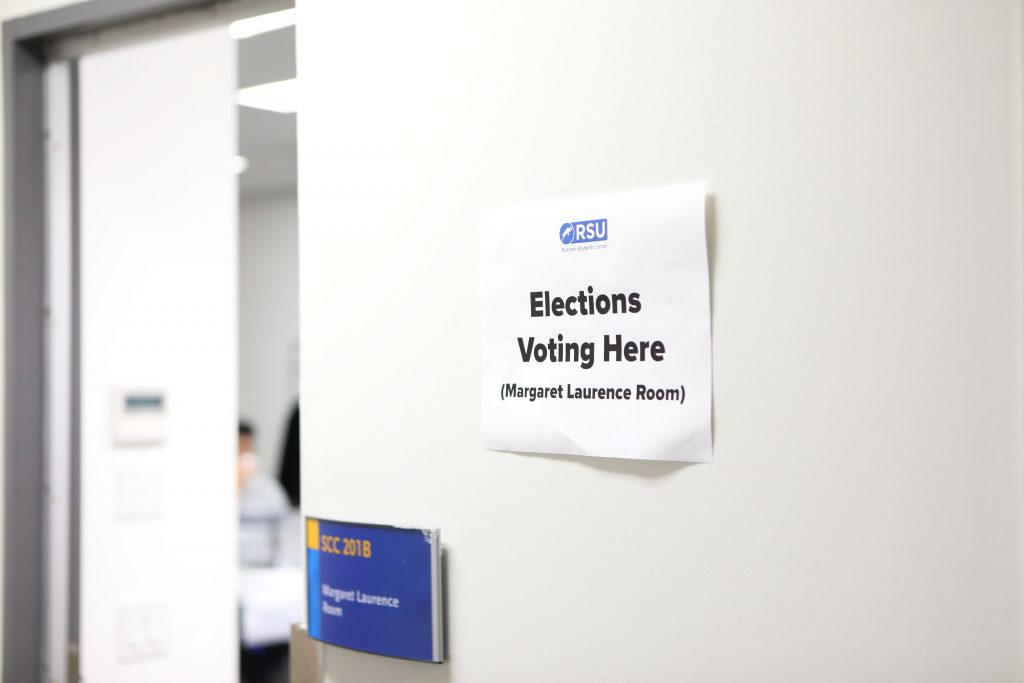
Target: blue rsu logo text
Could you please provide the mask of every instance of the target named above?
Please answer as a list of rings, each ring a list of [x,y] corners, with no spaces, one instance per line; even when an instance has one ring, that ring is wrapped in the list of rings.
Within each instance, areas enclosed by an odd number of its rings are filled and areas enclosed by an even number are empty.
[[[593,220],[564,223],[559,230],[560,241],[566,245],[603,241],[607,240],[608,236],[607,219],[593,219]]]

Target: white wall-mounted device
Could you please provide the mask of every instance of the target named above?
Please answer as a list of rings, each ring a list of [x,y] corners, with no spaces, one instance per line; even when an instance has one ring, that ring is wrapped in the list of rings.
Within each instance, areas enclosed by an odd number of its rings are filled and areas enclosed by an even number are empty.
[[[113,444],[119,446],[157,445],[164,442],[166,435],[166,398],[164,390],[154,389],[132,389],[114,388],[111,393],[111,432]]]

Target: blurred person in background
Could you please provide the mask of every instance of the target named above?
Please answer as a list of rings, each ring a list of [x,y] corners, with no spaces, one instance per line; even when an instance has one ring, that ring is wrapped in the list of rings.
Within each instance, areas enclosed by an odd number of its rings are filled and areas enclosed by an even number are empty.
[[[255,430],[249,422],[241,421],[238,428],[238,452],[237,461],[239,524],[239,557],[242,570],[240,578],[240,616],[241,624],[240,683],[286,683],[288,676],[288,647],[286,642],[276,642],[283,639],[267,638],[268,620],[278,614],[279,602],[274,589],[284,577],[274,579],[275,567],[280,562],[282,543],[282,530],[291,511],[287,495],[277,480],[262,473],[256,450]],[[281,624],[281,629],[287,629],[288,624]]]
[[[290,511],[289,499],[281,485],[276,479],[261,472],[258,457],[255,450],[255,431],[249,422],[241,421],[239,425],[238,450],[238,471],[240,563],[244,566],[269,566],[274,564],[278,555],[280,527]]]

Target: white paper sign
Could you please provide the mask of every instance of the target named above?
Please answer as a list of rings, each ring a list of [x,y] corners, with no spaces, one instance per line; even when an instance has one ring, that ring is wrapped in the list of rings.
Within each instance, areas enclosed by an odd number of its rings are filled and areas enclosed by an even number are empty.
[[[484,212],[481,231],[482,378],[482,418],[485,449],[643,459],[706,462],[711,460],[711,364],[709,286],[705,232],[705,190],[703,182],[659,188],[566,199]]]

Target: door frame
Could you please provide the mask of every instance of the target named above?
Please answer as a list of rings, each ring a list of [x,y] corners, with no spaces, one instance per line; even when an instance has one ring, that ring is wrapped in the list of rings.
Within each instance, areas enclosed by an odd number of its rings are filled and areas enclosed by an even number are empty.
[[[45,625],[47,563],[46,472],[47,291],[48,269],[46,234],[47,213],[45,75],[52,48],[76,36],[125,27],[197,10],[228,14],[241,3],[237,0],[91,0],[2,23],[4,179],[4,424],[3,658],[2,679],[12,681],[42,681],[46,656]],[[66,679],[77,682],[78,602],[78,418],[78,298],[79,288],[77,255],[71,256],[71,386],[70,525],[67,661]],[[71,245],[78,245],[76,126],[72,124]],[[75,78],[72,74],[72,110],[75,106]]]

